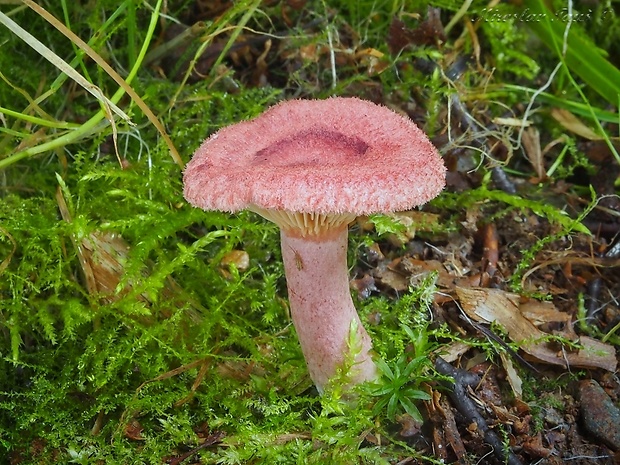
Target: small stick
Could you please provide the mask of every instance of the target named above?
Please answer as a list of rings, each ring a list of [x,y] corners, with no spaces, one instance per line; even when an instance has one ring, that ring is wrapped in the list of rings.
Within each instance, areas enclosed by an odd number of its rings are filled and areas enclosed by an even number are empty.
[[[196,454],[201,450],[214,445],[220,442],[225,435],[225,433],[220,431],[216,431],[207,438],[203,443],[186,453],[180,456],[176,457],[170,458],[164,462],[170,465],[180,465],[182,462]]]
[[[503,463],[510,465],[523,465],[521,461],[511,450],[507,450],[501,440],[494,431],[490,428],[485,420],[478,411],[475,404],[467,395],[466,388],[478,384],[479,380],[478,376],[464,370],[455,368],[440,357],[436,358],[435,367],[439,373],[449,376],[454,378],[454,383],[450,383],[447,387],[450,389],[449,396],[458,411],[471,423],[475,423],[478,429],[484,436],[485,442],[491,446],[496,457]]]
[[[590,325],[594,325],[596,318],[596,314],[600,308],[599,299],[602,287],[603,282],[602,277],[598,276],[588,282],[587,289],[587,301],[586,322]]]

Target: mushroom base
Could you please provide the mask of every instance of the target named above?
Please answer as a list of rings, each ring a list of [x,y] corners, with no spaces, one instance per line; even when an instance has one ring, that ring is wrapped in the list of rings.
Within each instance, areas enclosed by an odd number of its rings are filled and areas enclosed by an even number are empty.
[[[286,230],[281,230],[281,244],[292,318],[311,377],[320,392],[323,392],[329,381],[341,368],[345,369],[350,365],[346,378],[353,384],[378,378],[376,367],[369,354],[372,345],[370,337],[362,325],[351,298],[347,264],[347,245],[348,229],[345,225],[320,236],[305,238],[288,234]],[[349,346],[352,339],[357,345],[354,356]],[[355,328],[358,333],[352,338],[350,334],[351,328]]]

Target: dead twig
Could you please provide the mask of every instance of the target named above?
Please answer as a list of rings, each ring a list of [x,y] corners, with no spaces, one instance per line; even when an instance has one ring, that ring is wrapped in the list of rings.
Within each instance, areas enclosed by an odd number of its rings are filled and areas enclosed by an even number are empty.
[[[477,409],[475,404],[467,394],[467,388],[479,384],[479,377],[467,371],[455,368],[440,357],[436,358],[435,367],[439,373],[453,378],[454,382],[447,385],[449,392],[449,397],[459,412],[483,434],[484,441],[491,446],[496,457],[503,463],[510,465],[522,465],[521,460],[510,450],[505,445],[499,437],[489,426]]]
[[[201,450],[214,445],[220,442],[225,435],[225,432],[217,431],[209,435],[203,443],[186,453],[177,457],[169,458],[165,461],[166,464],[171,465],[179,465],[187,459],[196,454]]]

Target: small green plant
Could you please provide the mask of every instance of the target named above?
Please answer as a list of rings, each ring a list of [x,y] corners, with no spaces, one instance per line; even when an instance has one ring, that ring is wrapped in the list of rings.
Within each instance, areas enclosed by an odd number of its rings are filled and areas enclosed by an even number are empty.
[[[396,362],[393,369],[383,360],[379,358],[375,361],[382,375],[382,381],[369,392],[373,395],[380,398],[374,407],[373,413],[377,415],[384,410],[388,419],[393,420],[398,412],[402,410],[419,422],[423,421],[420,411],[414,403],[415,400],[429,400],[431,396],[420,388],[420,378],[414,378],[414,374],[419,373],[421,369],[427,365],[429,359],[425,356],[420,356],[408,361],[404,354]]]
[[[428,354],[432,346],[429,342],[427,326],[422,326],[414,330],[406,325],[401,325],[401,329],[409,337],[414,356],[406,352],[400,355],[393,363],[389,363],[378,356],[375,361],[381,374],[381,379],[370,387],[369,392],[372,396],[380,398],[374,406],[373,413],[377,415],[384,411],[389,420],[393,420],[398,413],[405,412],[419,422],[423,421],[421,414],[414,401],[421,400],[430,400],[430,395],[422,389],[422,384],[432,379],[426,374],[429,370],[431,363]]]

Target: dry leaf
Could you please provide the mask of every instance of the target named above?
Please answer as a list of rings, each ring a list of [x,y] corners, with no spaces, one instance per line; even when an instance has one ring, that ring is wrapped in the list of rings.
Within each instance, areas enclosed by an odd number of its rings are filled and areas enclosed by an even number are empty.
[[[551,116],[567,130],[584,138],[590,140],[600,140],[603,138],[589,127],[584,124],[580,119],[567,110],[555,108],[551,110]]]
[[[101,295],[104,300],[109,301],[118,300],[129,288],[125,289],[117,294],[116,290],[125,272],[125,266],[129,251],[129,247],[122,237],[114,233],[94,231],[84,238],[79,246],[80,257],[89,292],[94,295]]]
[[[491,120],[496,125],[518,127],[527,128],[531,126],[531,121],[527,120],[524,121],[522,118],[504,117],[496,117]]]
[[[124,432],[125,437],[132,440],[141,441],[145,439],[142,434],[144,429],[140,423],[136,419],[132,419],[125,427]]]
[[[375,269],[373,273],[374,277],[379,280],[381,284],[390,288],[397,292],[401,292],[406,291],[409,287],[409,278],[402,272],[398,268],[401,259],[395,259],[387,265],[382,264]]]
[[[506,373],[507,379],[509,383],[516,398],[519,399],[522,397],[522,381],[517,372],[514,366],[511,358],[507,356],[505,352],[500,352],[500,357],[503,366]]]
[[[459,359],[473,347],[471,345],[464,342],[453,342],[449,344],[442,346],[439,354],[447,363],[452,363]]]
[[[576,350],[554,348],[552,344],[544,341],[551,335],[542,331],[531,321],[522,314],[520,296],[495,289],[469,288],[456,287],[456,291],[461,305],[467,316],[478,322],[488,323],[495,322],[503,326],[511,340],[519,343],[522,350],[539,361],[567,367],[600,368],[615,372],[617,362],[614,348],[595,339],[585,336],[576,336],[572,329],[560,333],[559,335],[580,345],[582,349]],[[551,310],[548,307],[549,303],[541,305],[547,313]],[[527,311],[532,312],[531,301]],[[561,313],[556,310],[557,315]]]
[[[568,313],[559,311],[552,302],[544,302],[532,300],[520,303],[519,308],[521,314],[539,328],[544,325],[548,325],[554,323],[562,327],[565,334],[569,334],[569,338],[574,341],[578,336],[574,331],[571,322],[572,317]]]
[[[368,74],[372,76],[380,74],[390,67],[391,63],[389,59],[385,57],[385,54],[373,48],[366,48],[355,53],[355,58],[366,65],[368,70]]]
[[[405,48],[411,45],[417,46],[420,45],[438,45],[445,42],[446,38],[441,21],[439,8],[433,8],[429,7],[427,10],[427,18],[419,23],[415,29],[408,28],[404,22],[399,19],[393,19],[389,27],[388,40],[388,46],[392,54],[398,54]]]
[[[386,214],[405,226],[405,231],[403,232],[407,239],[411,240],[415,238],[417,231],[431,231],[439,224],[439,215],[435,214],[417,211],[408,211],[406,212],[398,212]]]
[[[369,297],[371,293],[379,290],[376,286],[374,277],[367,274],[364,274],[361,278],[350,280],[350,288],[356,291],[359,298],[363,300]]]
[[[129,246],[121,236],[110,232],[94,231],[80,238],[76,235],[72,235],[72,241],[76,249],[85,280],[85,284],[89,294],[100,296],[104,302],[114,302],[131,290],[131,282],[122,291],[116,290],[125,272],[125,266],[129,252]],[[71,215],[62,191],[59,185],[56,193],[56,197],[62,218],[68,223],[74,222]]]
[[[411,275],[410,282],[416,277],[421,276],[425,276],[432,272],[437,272],[437,279],[436,284],[438,287],[447,289],[453,287],[454,281],[454,277],[448,272],[440,261],[436,260],[421,260],[408,256],[401,258],[400,267]]]
[[[226,253],[220,262],[220,266],[227,268],[231,265],[233,265],[240,271],[245,271],[249,268],[250,264],[250,259],[249,255],[246,251],[240,250],[231,250],[230,252]]]
[[[536,181],[544,180],[547,176],[544,164],[544,158],[540,143],[540,135],[538,130],[534,127],[529,127],[523,131],[522,143],[526,154],[526,157],[530,162],[536,173]]]

